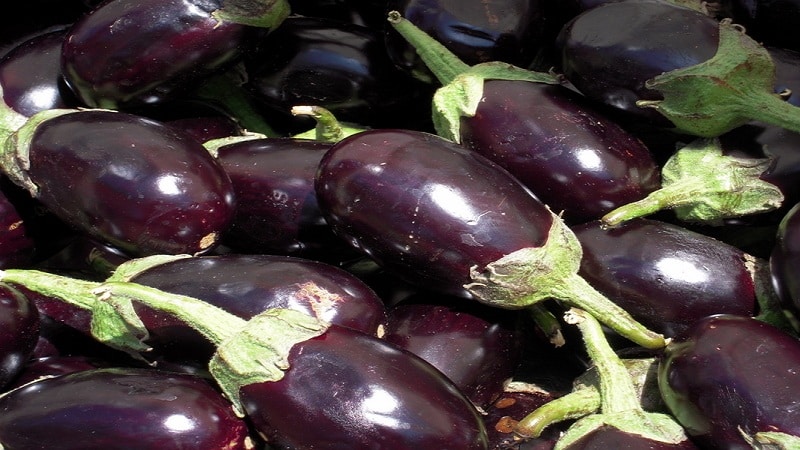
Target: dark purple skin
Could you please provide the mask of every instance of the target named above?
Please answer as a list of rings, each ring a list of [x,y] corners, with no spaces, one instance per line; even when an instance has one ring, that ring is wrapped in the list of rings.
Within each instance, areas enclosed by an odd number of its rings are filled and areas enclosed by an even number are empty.
[[[670,337],[681,333],[695,322],[709,315],[724,313],[751,316],[758,312],[753,278],[746,265],[744,252],[732,246],[674,224],[648,219],[635,219],[611,230],[603,230],[597,221],[572,228],[584,248],[579,274],[595,287],[649,328]]]
[[[163,121],[168,125],[189,134],[197,140],[202,143],[215,139],[241,135],[242,131],[235,121],[229,118],[221,116],[196,116],[167,120]]]
[[[800,388],[800,376],[797,371],[800,361],[800,342],[793,336],[754,318],[728,315],[717,315],[702,320],[667,346],[659,364],[659,386],[666,405],[694,441],[704,449],[748,450],[752,448],[741,436],[770,431],[800,436],[800,412],[797,408],[797,393]]]
[[[0,189],[0,269],[11,268],[19,268],[28,267],[32,262],[35,254],[36,246],[36,242],[28,231],[27,226],[28,221],[23,217],[18,209],[3,189]]]
[[[229,65],[240,57],[248,38],[247,27],[227,21],[220,22],[210,14],[221,6],[221,2],[214,0],[111,0],[85,15],[72,26],[63,46],[62,57],[62,69],[66,82],[84,105],[92,107],[118,108],[164,101],[203,77]]]
[[[455,0],[388,0],[386,11],[396,11],[443,45],[469,65],[492,61],[501,61],[524,67],[530,65],[537,53],[546,43],[542,32],[545,20],[544,0],[506,0],[487,2],[466,2]],[[395,64],[412,73],[432,76],[411,45],[396,32],[387,27],[386,38],[388,52]]]
[[[16,46],[0,60],[0,84],[3,100],[11,109],[24,116],[29,117],[38,112],[49,109],[73,107],[77,105],[76,99],[65,85],[61,76],[61,48],[68,28],[59,28],[35,36]]]
[[[487,449],[487,436],[482,420],[469,400],[440,372],[420,358],[373,336],[332,325],[325,333],[293,346],[288,357],[290,367],[278,381],[256,383],[244,386],[240,390],[245,411],[255,427],[276,450],[318,448],[360,450],[452,449],[456,450]]]
[[[38,310],[19,291],[12,287],[5,285],[0,285],[0,388],[3,388],[21,373],[25,364],[32,355],[38,341],[40,327]]]
[[[341,121],[355,123],[371,127],[414,127],[427,126],[430,122],[430,98],[432,87],[419,82],[395,66],[387,56],[381,30],[328,19],[296,16],[288,18],[273,32],[260,39],[254,51],[244,56],[248,81],[244,86],[257,101],[276,116],[277,127],[297,132],[308,130],[315,125],[308,117],[295,117],[290,115],[290,107],[298,105],[317,105],[330,111]]]
[[[800,51],[800,39],[797,35],[797,29],[800,25],[800,1],[796,0],[729,0],[733,16],[737,22],[742,24],[750,35],[758,41],[766,45]]]
[[[715,55],[718,45],[718,21],[697,11],[673,5],[668,2],[645,0],[610,2],[590,9],[576,16],[563,27],[557,39],[557,45],[561,54],[560,71],[579,91],[591,99],[661,125],[672,125],[654,109],[636,107],[636,100],[661,100],[661,95],[645,87],[646,81],[662,73],[702,63]]]
[[[109,367],[109,363],[101,359],[94,358],[83,356],[61,356],[55,355],[41,358],[32,359],[26,363],[19,375],[15,377],[12,384],[8,386],[9,390],[46,377],[53,377],[82,371],[95,369],[103,367]]]
[[[504,167],[535,193],[537,197],[557,212],[562,212],[566,223],[581,223],[600,218],[604,214],[619,206],[639,200],[660,186],[659,170],[647,147],[639,140],[593,108],[584,98],[561,86],[517,81],[489,80],[484,83],[483,97],[474,116],[461,118],[461,143]]]
[[[776,241],[769,260],[773,283],[779,295],[784,301],[784,303],[796,309],[800,308],[800,203],[796,203],[787,213],[779,224]]]
[[[227,174],[199,142],[187,135],[156,121],[132,114],[95,110],[67,114],[47,120],[38,126],[32,136],[30,150],[31,167],[25,172],[38,187],[37,199],[58,217],[75,227],[134,256],[154,254],[196,254],[206,252],[215,246],[232,219],[235,205],[233,189]]]
[[[588,433],[578,440],[563,448],[571,450],[601,450],[614,449],[637,450],[694,450],[699,448],[689,440],[685,440],[677,444],[658,441],[623,431],[611,426],[606,425],[598,428]]]
[[[223,236],[223,243],[237,252],[288,255],[319,259],[333,259],[342,260],[354,253],[349,245],[333,234],[319,208],[314,189],[314,177],[320,161],[332,144],[314,140],[285,138],[267,138],[246,141],[222,146],[217,151],[217,158],[231,179],[237,200],[236,214],[230,228]]]
[[[465,304],[458,299],[450,302],[440,296],[418,295],[390,308],[383,339],[422,358],[444,373],[473,403],[481,407],[486,407],[501,395],[506,381],[512,378],[522,356],[523,338],[519,316],[516,311],[506,311],[474,303]]]
[[[320,207],[335,232],[363,251],[384,268],[412,284],[437,292],[473,298],[463,286],[469,282],[470,268],[476,265],[482,268],[508,254],[526,247],[539,247],[545,242],[553,220],[551,212],[536,197],[508,172],[475,152],[431,134],[410,130],[386,129],[365,131],[344,139],[331,148],[321,162],[316,181],[316,190]]]
[[[235,416],[229,402],[204,379],[188,375],[164,372],[150,369],[109,368],[83,371],[39,381],[14,391],[0,400],[0,443],[7,449],[57,448],[66,450],[93,448],[153,450],[184,449],[219,449],[244,450],[252,447],[245,421]]]

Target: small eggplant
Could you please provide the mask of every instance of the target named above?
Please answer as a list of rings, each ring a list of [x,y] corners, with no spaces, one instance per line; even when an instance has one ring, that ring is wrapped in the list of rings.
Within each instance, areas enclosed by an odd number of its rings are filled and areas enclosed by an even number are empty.
[[[797,407],[797,394],[800,387],[800,342],[793,336],[754,318],[726,315],[715,315],[698,322],[668,345],[659,364],[659,386],[665,403],[690,436],[704,448],[712,449],[741,450],[756,448],[796,448],[800,440],[800,411]],[[785,442],[788,446],[778,446],[777,442]]]
[[[719,21],[698,11],[661,1],[611,1],[590,9],[578,15],[563,27],[558,38],[563,75],[582,93],[592,99],[648,119],[660,125],[687,134],[704,137],[715,137],[751,121],[758,121],[800,132],[800,109],[785,101],[782,94],[775,94],[775,65],[768,50],[747,35],[742,28],[727,19]]]
[[[9,137],[1,167],[15,183],[23,187],[46,208],[65,222],[132,255],[163,253],[178,254],[196,254],[208,251],[214,247],[232,220],[235,205],[233,189],[228,176],[201,144],[187,135],[156,121],[132,114],[102,110],[48,110],[34,116]]]
[[[500,164],[530,189],[534,194],[571,224],[595,220],[615,207],[641,198],[659,186],[659,175],[655,161],[644,144],[598,111],[582,97],[563,86],[557,85],[549,74],[534,72],[495,62],[469,66],[410,22],[393,12],[389,14],[392,25],[417,48],[426,63],[444,86],[436,91],[434,98],[434,122],[437,134],[465,146]]]
[[[724,313],[751,316],[758,313],[753,267],[756,261],[735,247],[677,225],[654,220],[638,219],[611,230],[605,229],[597,222],[572,227],[584,250],[579,273],[601,292],[613,298],[615,302],[648,327],[669,337],[674,336],[708,315]]]
[[[32,355],[38,340],[40,327],[38,311],[33,304],[16,289],[7,285],[1,285],[0,291],[0,389],[4,388],[16,377],[20,374],[28,360]]]
[[[420,357],[441,371],[476,405],[483,408],[489,405],[501,395],[506,382],[512,378],[523,356],[523,338],[520,315],[517,311],[506,311],[475,303],[465,304],[457,299],[452,301],[436,296],[419,294],[408,298],[389,309],[387,323],[383,339]]]
[[[334,231],[383,267],[409,282],[423,288],[510,309],[524,308],[549,298],[582,303],[618,332],[644,346],[658,348],[663,345],[663,338],[630,319],[630,315],[603,296],[577,275],[581,254],[580,244],[566,225],[506,170],[477,153],[440,137],[419,131],[386,129],[362,131],[334,144],[321,161],[315,183],[320,208]]]
[[[62,50],[62,71],[67,84],[85,106],[114,109],[160,102],[211,74],[230,65],[241,56],[252,28],[219,16],[223,10],[221,1],[145,0],[111,0],[94,9],[71,26]],[[271,1],[263,26],[270,29],[278,25],[288,14],[288,4],[284,1]],[[253,7],[260,6],[260,2],[250,2]]]
[[[220,449],[243,450],[253,447],[246,422],[235,416],[229,404],[213,386],[203,379],[188,375],[163,372],[151,369],[103,368],[77,372],[35,382],[12,391],[0,399],[0,444],[5,449],[57,448],[67,450],[74,450],[90,448],[156,450]]]

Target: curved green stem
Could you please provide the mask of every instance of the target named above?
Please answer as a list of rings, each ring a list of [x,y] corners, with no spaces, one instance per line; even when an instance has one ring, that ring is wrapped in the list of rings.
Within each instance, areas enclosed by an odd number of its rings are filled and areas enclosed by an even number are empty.
[[[522,437],[531,438],[538,438],[545,429],[554,424],[574,419],[578,419],[587,415],[600,411],[601,401],[600,393],[597,389],[588,387],[575,390],[565,395],[548,402],[526,416],[515,425],[514,432]]]

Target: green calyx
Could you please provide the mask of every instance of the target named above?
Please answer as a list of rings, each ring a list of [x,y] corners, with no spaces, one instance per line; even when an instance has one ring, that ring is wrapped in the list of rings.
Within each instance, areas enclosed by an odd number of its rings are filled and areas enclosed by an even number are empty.
[[[699,139],[680,149],[662,167],[662,187],[641,200],[619,207],[603,216],[600,220],[605,227],[612,228],[628,220],[666,209],[673,209],[680,220],[721,226],[724,219],[733,218],[770,211],[782,206],[784,195],[778,187],[760,178],[773,164],[770,158],[741,158],[725,155],[717,138]]]
[[[509,309],[519,309],[533,306],[547,299],[555,299],[588,311],[617,333],[646,348],[659,349],[667,345],[663,335],[653,332],[634,319],[629,313],[596,290],[578,274],[582,253],[582,248],[576,236],[559,217],[554,214],[546,242],[541,246],[521,249],[483,267],[472,267],[470,273],[471,282],[464,286],[478,301],[492,306]]]
[[[224,0],[222,8],[213,12],[212,16],[221,22],[226,21],[255,27],[266,28],[272,30],[278,27],[290,14],[290,6],[287,0]]]
[[[432,109],[434,127],[438,135],[454,142],[460,142],[460,118],[473,116],[483,95],[483,85],[486,80],[510,80],[552,84],[558,84],[558,79],[552,74],[536,72],[501,62],[490,62],[469,66],[443,45],[400,15],[397,11],[390,11],[388,20],[394,29],[413,46],[422,60],[443,86],[434,93]]]
[[[288,309],[271,309],[253,317],[238,331],[219,345],[209,364],[209,371],[233,405],[238,415],[243,416],[244,412],[239,393],[241,387],[251,384],[281,380],[289,366],[288,355],[294,345],[322,335],[330,325],[304,313]]]
[[[325,108],[318,106],[299,105],[292,108],[291,113],[295,116],[307,116],[311,117],[316,121],[316,125],[313,129],[293,135],[292,138],[317,140],[323,142],[335,143],[351,135],[359,133],[366,130],[366,127],[355,124],[351,124],[338,121],[333,113]]]
[[[759,432],[752,436],[744,436],[753,449],[793,450],[800,450],[800,436],[791,435],[786,433],[778,432]]]
[[[564,321],[576,325],[580,329],[588,354],[597,372],[600,397],[600,412],[578,419],[562,436],[556,444],[555,450],[562,450],[598,428],[609,426],[629,434],[638,435],[650,440],[672,444],[678,444],[688,439],[682,426],[670,416],[666,414],[644,411],[633,381],[625,365],[610,346],[598,321],[585,311],[573,308],[566,313]]]
[[[748,36],[741,27],[726,19],[721,21],[719,27],[719,45],[715,56],[700,64],[667,72],[648,80],[646,87],[662,94],[664,100],[641,100],[636,103],[641,107],[654,108],[671,121],[679,132],[704,137],[715,137],[754,120],[786,128],[795,131],[800,131],[800,109],[788,103],[778,94],[774,94],[775,66],[768,51],[761,45]]]

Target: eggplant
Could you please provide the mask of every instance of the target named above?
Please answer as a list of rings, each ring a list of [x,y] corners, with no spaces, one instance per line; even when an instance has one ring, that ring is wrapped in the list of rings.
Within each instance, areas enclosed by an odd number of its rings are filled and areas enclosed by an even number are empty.
[[[422,288],[509,309],[525,308],[552,296],[565,301],[583,303],[617,331],[641,345],[656,348],[663,346],[663,337],[641,327],[623,310],[601,295],[577,275],[580,256],[580,245],[562,221],[506,170],[477,153],[435,135],[413,130],[384,129],[364,131],[339,141],[324,156],[318,169],[315,186],[320,207],[333,230],[384,268],[410,283]]]
[[[524,67],[530,65],[546,42],[543,31],[546,17],[544,1],[538,0],[506,0],[488,3],[476,1],[440,0],[432,1],[408,0],[391,0],[386,3],[386,11],[397,11],[470,65],[491,61],[501,61]],[[427,82],[433,82],[434,76],[412,46],[400,35],[389,28],[386,33],[387,50],[393,62],[404,70]]]
[[[315,105],[330,110],[339,120],[371,127],[395,126],[428,129],[426,103],[431,89],[396,67],[388,57],[380,30],[323,18],[295,16],[283,21],[280,27],[257,42],[255,49],[244,57],[247,80],[244,86],[271,115],[283,118],[279,127],[287,130],[291,134],[311,128],[309,119],[292,117],[289,112],[294,105]]]
[[[35,35],[12,49],[0,61],[0,84],[3,100],[11,109],[27,117],[47,109],[74,107],[80,104],[65,84],[61,74],[61,50],[68,28],[62,27]]]
[[[29,229],[30,217],[17,207],[18,203],[14,201],[13,194],[7,195],[8,189],[0,188],[0,225],[0,268],[27,267],[31,265],[37,252],[37,240]]]
[[[33,354],[40,332],[39,314],[34,305],[16,289],[3,284],[0,288],[0,334],[0,389],[4,388],[21,373],[28,360]]]
[[[427,64],[444,86],[436,91],[434,98],[434,122],[437,134],[467,147],[498,163],[528,187],[534,194],[571,224],[594,220],[617,206],[640,199],[659,186],[659,175],[656,164],[647,146],[595,109],[580,96],[563,86],[557,85],[548,74],[533,72],[492,62],[481,65],[468,66],[406,19],[392,13],[390,20],[395,28],[419,50]]]
[[[754,120],[798,131],[799,116],[797,107],[785,101],[784,94],[775,94],[775,65],[768,51],[729,19],[718,21],[698,11],[661,1],[645,1],[610,2],[587,10],[575,17],[562,28],[557,40],[561,56],[561,70],[566,79],[589,98],[682,133],[703,137],[715,137]]]
[[[234,192],[229,177],[202,145],[189,136],[158,122],[136,115],[105,110],[48,110],[34,116],[9,138],[13,145],[7,145],[2,168],[15,183],[27,189],[34,198],[64,222],[132,255],[202,253],[214,248],[232,220],[235,204]]]
[[[232,224],[222,237],[223,243],[234,251],[244,253],[262,253],[295,256],[321,260],[344,260],[355,255],[352,249],[331,231],[319,208],[314,190],[314,177],[318,164],[332,144],[316,140],[289,138],[267,138],[263,139],[250,139],[217,147],[213,152],[231,179],[237,200],[237,207]]]
[[[229,404],[214,387],[205,380],[194,376],[164,372],[150,369],[116,368],[101,368],[73,373],[38,381],[15,390],[0,398],[0,444],[6,449],[60,448],[65,450],[90,448],[123,449],[182,449],[211,448],[247,449],[253,447],[246,422],[234,415]]]
[[[449,301],[438,296],[420,294],[411,296],[388,310],[388,321],[382,336],[384,340],[419,356],[441,371],[476,405],[485,408],[497,399],[503,392],[505,384],[512,378],[522,359],[525,336],[522,332],[520,314],[516,311],[505,311],[475,303],[466,305],[456,299]]]
[[[800,419],[796,401],[800,380],[797,370],[800,359],[800,343],[796,337],[754,318],[728,315],[714,315],[696,323],[667,346],[659,363],[658,382],[663,399],[671,412],[684,427],[688,435],[703,448],[734,450],[752,449],[754,445],[772,445],[776,448],[795,448],[777,446],[778,438],[785,438],[795,446],[800,440]]]
[[[614,229],[604,229],[598,221],[572,227],[584,250],[579,273],[601,292],[608,296],[634,317],[653,330],[670,337],[677,335],[708,315],[724,313],[746,316],[756,315],[758,311],[753,269],[756,260],[735,247],[678,225],[650,219],[636,219]]]
[[[780,223],[776,235],[776,240],[769,258],[770,269],[774,287],[786,305],[795,310],[800,308],[800,267],[800,203],[796,203],[786,214]]]
[[[84,106],[115,109],[161,102],[192,86],[205,77],[229,66],[240,58],[254,29],[240,23],[220,17],[222,1],[145,0],[113,0],[104,3],[87,14],[71,26],[62,50],[61,67],[66,82]],[[271,2],[265,29],[273,29],[288,15],[288,5],[283,1]]]
[[[271,445],[278,449],[320,448],[377,449],[451,449],[456,450],[487,449],[487,438],[483,423],[475,408],[457,388],[440,372],[423,360],[378,338],[337,326],[331,326],[321,335],[296,344],[287,355],[290,367],[281,380],[249,384],[240,388],[243,406],[253,424]]]

